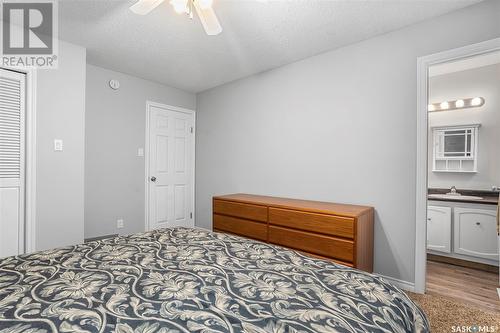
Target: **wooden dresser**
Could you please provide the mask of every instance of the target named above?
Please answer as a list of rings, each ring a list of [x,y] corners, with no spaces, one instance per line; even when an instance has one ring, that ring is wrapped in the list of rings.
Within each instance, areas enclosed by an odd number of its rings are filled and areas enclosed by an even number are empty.
[[[213,231],[230,233],[258,240],[291,248],[312,256],[329,259],[342,264],[369,272],[373,272],[373,219],[374,211],[372,207],[321,202],[243,194],[234,194],[213,197]]]

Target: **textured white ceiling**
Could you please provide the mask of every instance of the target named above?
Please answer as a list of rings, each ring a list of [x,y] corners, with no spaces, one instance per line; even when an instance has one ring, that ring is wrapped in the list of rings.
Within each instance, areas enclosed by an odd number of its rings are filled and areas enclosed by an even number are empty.
[[[62,0],[59,6],[59,35],[61,39],[87,47],[87,62],[172,86],[192,92],[199,92],[233,80],[284,65],[298,60],[407,26],[476,3],[481,0],[442,0],[342,1],[298,0],[261,2],[253,0],[214,0],[214,7],[224,30],[219,36],[207,36],[197,18],[192,21],[185,16],[176,14],[166,1],[147,16],[137,16],[127,9],[136,1],[82,0],[76,1]]]

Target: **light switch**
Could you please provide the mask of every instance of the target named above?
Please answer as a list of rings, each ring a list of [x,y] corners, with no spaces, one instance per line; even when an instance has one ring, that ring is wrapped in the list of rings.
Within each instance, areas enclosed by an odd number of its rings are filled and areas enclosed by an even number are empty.
[[[137,152],[137,156],[139,157],[143,157],[144,155],[144,148],[138,148]]]
[[[57,139],[55,139],[54,142],[54,151],[63,151],[63,140]]]

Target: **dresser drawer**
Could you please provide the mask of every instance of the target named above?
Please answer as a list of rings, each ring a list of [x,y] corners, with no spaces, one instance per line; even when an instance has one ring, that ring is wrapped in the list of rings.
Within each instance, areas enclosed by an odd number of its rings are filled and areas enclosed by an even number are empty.
[[[340,239],[312,233],[273,226],[270,225],[268,239],[270,243],[272,243],[323,256],[340,260],[346,262],[353,262],[354,244],[352,241]]]
[[[220,200],[213,200],[213,212],[215,213],[248,219],[258,221],[267,222],[267,207],[263,206],[248,204],[232,202]]]
[[[274,208],[269,208],[269,220],[270,224],[314,232],[346,238],[354,238],[354,219],[350,218],[321,214]]]
[[[267,225],[263,223],[232,217],[215,214],[213,216],[213,229],[235,234],[259,240],[266,241],[267,239]]]
[[[307,256],[315,258],[329,261],[333,262],[349,267],[354,267],[353,263],[341,261],[341,260],[330,258],[322,256],[315,254],[309,253],[304,251],[296,250],[296,251],[301,253]]]

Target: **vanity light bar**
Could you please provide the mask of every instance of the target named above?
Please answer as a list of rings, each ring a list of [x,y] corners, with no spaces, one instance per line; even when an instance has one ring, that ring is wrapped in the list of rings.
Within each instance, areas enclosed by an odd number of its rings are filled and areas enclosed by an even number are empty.
[[[484,97],[475,97],[473,98],[461,99],[453,101],[446,101],[439,103],[433,103],[428,105],[428,111],[430,112],[447,111],[461,109],[477,107],[482,107],[485,103]]]

